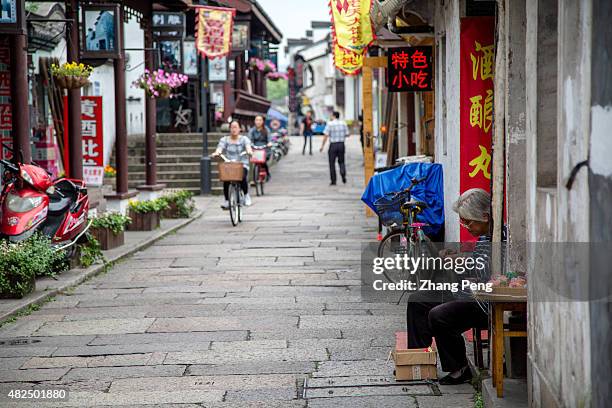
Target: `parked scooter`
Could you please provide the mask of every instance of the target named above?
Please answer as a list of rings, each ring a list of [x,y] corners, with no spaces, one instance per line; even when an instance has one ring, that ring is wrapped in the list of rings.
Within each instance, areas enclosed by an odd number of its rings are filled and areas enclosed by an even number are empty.
[[[34,164],[13,163],[6,160],[0,160],[5,170],[3,181],[4,186],[0,195],[0,237],[6,239],[10,242],[17,242],[25,240],[38,231],[51,239],[53,247],[57,250],[68,249],[68,255],[71,256],[78,240],[83,237],[90,225],[88,221],[89,201],[87,190],[83,181],[74,179],[60,178],[53,181],[50,174],[44,169]]]

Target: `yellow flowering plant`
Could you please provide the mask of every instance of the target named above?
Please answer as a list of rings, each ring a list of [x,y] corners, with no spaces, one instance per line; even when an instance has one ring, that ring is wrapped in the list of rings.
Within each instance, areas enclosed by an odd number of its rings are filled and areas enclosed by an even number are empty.
[[[104,168],[104,175],[108,177],[115,177],[117,172],[116,171],[113,167],[107,164]]]
[[[51,73],[55,76],[75,76],[84,78],[88,78],[93,71],[93,67],[89,65],[81,63],[73,62],[67,62],[61,65],[53,64],[51,66]]]

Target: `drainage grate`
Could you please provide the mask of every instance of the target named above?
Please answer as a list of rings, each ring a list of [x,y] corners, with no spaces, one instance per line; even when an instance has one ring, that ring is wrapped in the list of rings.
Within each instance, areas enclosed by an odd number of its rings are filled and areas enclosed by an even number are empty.
[[[441,394],[437,385],[432,381],[409,381],[398,382],[393,377],[377,376],[357,376],[355,377],[345,377],[309,378],[305,379],[303,395],[304,399],[317,398],[348,397],[387,396],[440,396]]]

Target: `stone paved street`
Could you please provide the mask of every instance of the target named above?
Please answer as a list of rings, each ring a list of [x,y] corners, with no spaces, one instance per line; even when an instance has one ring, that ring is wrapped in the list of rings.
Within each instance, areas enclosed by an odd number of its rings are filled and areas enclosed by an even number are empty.
[[[65,386],[71,391],[69,401],[47,406],[128,406],[145,405],[193,407],[472,407],[473,388],[468,385],[457,387],[432,387],[426,384],[395,385],[392,364],[388,359],[396,331],[402,330],[405,305],[361,302],[359,268],[361,243],[375,238],[375,219],[366,220],[360,198],[363,189],[362,162],[358,138],[354,137],[348,141],[348,185],[329,186],[327,155],[301,156],[301,139],[294,138],[292,152],[272,169],[273,178],[266,188],[266,197],[253,197],[254,205],[246,211],[244,224],[232,228],[228,213],[220,210],[218,197],[197,200],[205,215],[191,224],[64,295],[59,296],[38,311],[0,328],[0,380],[2,389]],[[10,340],[18,337],[27,341],[11,345]]]

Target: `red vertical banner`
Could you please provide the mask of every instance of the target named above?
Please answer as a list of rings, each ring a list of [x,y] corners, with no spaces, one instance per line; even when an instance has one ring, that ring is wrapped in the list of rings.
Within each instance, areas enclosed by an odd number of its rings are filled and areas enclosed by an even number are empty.
[[[12,148],[12,138],[11,134],[12,124],[12,118],[10,94],[10,52],[8,36],[4,36],[0,40],[0,141],[2,144],[0,147],[0,159],[6,159],[10,160],[12,157],[12,153],[5,145]]]
[[[494,38],[494,17],[470,17],[461,19],[460,48],[460,194],[471,188],[481,188],[490,192],[491,187],[493,112],[494,69],[495,65]],[[464,228],[460,226],[460,238],[462,242],[474,241],[476,239]]]
[[[104,162],[103,137],[102,96],[81,96],[81,124],[83,148],[83,173],[86,184],[94,186],[98,186],[102,184]],[[64,157],[68,158],[68,127],[66,126],[64,130]],[[64,120],[66,124],[68,119],[67,97],[64,95]],[[69,169],[65,168],[66,174],[69,174]]]

